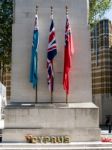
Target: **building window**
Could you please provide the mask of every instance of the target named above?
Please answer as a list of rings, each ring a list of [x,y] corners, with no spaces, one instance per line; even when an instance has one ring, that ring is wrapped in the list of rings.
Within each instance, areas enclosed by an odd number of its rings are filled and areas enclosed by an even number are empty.
[[[104,38],[104,45],[105,47],[109,47],[109,39],[108,35],[105,35]]]
[[[93,50],[93,43],[94,39],[92,37],[91,39],[91,50]]]
[[[99,47],[103,47],[103,41],[104,43],[103,39],[103,35],[100,36]]]
[[[103,34],[103,21],[101,21],[100,24],[100,34]]]
[[[105,20],[104,23],[104,33],[109,33],[109,31],[108,20]]]

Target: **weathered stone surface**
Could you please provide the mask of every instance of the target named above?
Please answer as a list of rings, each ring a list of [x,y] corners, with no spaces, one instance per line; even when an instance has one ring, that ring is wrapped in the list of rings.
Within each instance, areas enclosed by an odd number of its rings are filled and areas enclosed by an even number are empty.
[[[48,41],[50,22],[50,6],[53,5],[54,9],[54,19],[56,32],[57,46],[58,50],[58,54],[55,58],[54,62],[55,78],[54,96],[53,102],[65,102],[65,92],[63,89],[62,81],[63,75],[64,50],[64,35],[66,14],[65,7],[67,5],[69,9],[69,15],[73,36],[75,51],[75,53],[73,57],[71,73],[70,74],[70,89],[69,102],[88,102],[92,101],[91,90],[91,77],[90,48],[88,26],[87,18],[88,14],[88,0],[71,0],[67,1],[63,0],[53,0],[51,3],[51,0],[15,0],[16,4],[15,5],[15,21],[13,25],[13,29],[12,56],[12,84],[11,88],[12,92],[11,101],[20,102],[35,102],[35,91],[32,87],[31,83],[29,81],[29,75],[31,55],[32,38],[33,30],[33,26],[35,11],[35,6],[39,4],[39,30],[40,34],[39,51],[39,72],[38,95],[38,102],[50,102],[50,94],[48,90],[47,79],[46,81],[47,76],[46,59],[46,52],[48,45]]]
[[[96,141],[100,140],[99,134],[100,134],[98,118],[99,118],[98,114],[98,110],[96,106],[91,103],[81,103],[83,104],[77,103],[78,104],[73,103],[75,104],[69,104],[65,106],[60,106],[60,107],[54,104],[54,105],[32,106],[15,106],[17,107],[11,106],[6,108],[5,111],[6,118],[5,119],[5,129],[3,133],[3,140],[10,141],[14,142],[13,141],[13,140],[18,141],[25,141],[24,137],[25,135],[30,133],[31,134],[43,136],[50,136],[54,135],[54,136],[58,135],[59,136],[64,135],[68,135],[73,143],[73,141]],[[16,134],[16,138],[14,139],[15,134]]]
[[[12,93],[11,98],[11,102],[15,103],[20,102],[35,102],[35,91],[32,87],[31,83],[29,83],[29,77],[31,54],[34,14],[35,16],[35,6],[39,4],[39,30],[40,34],[39,55],[39,69],[38,98],[38,102],[50,102],[51,98],[46,80],[47,76],[46,59],[46,52],[48,45],[48,41],[50,21],[50,6],[53,5],[54,9],[54,19],[56,31],[56,35],[58,50],[58,54],[55,58],[54,62],[55,78],[55,84],[53,96],[53,102],[65,102],[65,92],[63,89],[62,81],[63,75],[64,49],[64,32],[66,15],[65,8],[66,4],[69,9],[69,13],[74,42],[75,48],[75,53],[73,57],[71,73],[70,74],[70,94],[68,98],[69,103],[68,105],[54,104],[50,105],[46,104],[46,106],[43,104],[29,107],[17,106],[14,105],[6,108],[5,113],[6,116],[5,121],[5,129],[3,132],[3,141],[17,141],[15,142],[25,141],[24,136],[29,133],[37,135],[67,135],[71,137],[71,141],[97,141],[100,137],[98,109],[92,102],[91,83],[91,64],[89,36],[88,25],[87,18],[88,20],[88,0],[51,0],[15,0],[15,21],[13,25],[12,60],[12,83],[11,87]]]

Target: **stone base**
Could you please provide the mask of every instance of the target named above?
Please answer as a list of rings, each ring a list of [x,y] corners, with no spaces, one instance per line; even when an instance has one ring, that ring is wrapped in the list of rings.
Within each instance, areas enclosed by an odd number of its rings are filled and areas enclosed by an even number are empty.
[[[99,141],[100,139],[99,120],[98,113],[98,108],[92,103],[75,103],[71,104],[42,104],[41,105],[37,104],[36,106],[32,105],[12,105],[8,106],[5,110],[5,128],[3,132],[3,141],[8,142],[25,142],[25,135],[27,134],[31,134],[35,136],[69,136],[71,142],[82,141]]]

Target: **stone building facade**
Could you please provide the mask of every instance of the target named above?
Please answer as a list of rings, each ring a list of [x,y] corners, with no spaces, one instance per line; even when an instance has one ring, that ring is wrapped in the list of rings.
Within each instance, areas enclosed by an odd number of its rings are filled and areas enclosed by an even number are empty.
[[[100,124],[104,124],[106,120],[107,117],[112,115],[112,26],[111,21],[107,20],[109,19],[104,19],[97,23],[97,24],[94,29],[91,33],[91,50],[92,68],[92,88],[93,100],[95,104],[99,106],[100,110]]]

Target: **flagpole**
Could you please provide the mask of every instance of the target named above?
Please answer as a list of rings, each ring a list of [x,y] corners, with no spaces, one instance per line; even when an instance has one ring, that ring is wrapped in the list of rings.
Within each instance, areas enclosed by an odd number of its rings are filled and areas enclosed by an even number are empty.
[[[51,92],[51,105],[53,102],[53,92]]]
[[[38,103],[37,91],[37,85],[36,83],[36,87],[35,91],[36,89],[35,98],[35,103]]]
[[[68,6],[67,5],[65,6],[66,10],[66,17],[68,14]],[[66,104],[68,104],[68,94],[66,92]]]
[[[37,88],[37,84],[36,82],[36,86],[35,91],[36,89],[35,94],[35,103],[37,104],[38,103],[38,99]],[[36,16],[38,13],[38,6],[36,4]],[[37,60],[36,62],[36,67],[37,65]]]
[[[51,105],[53,102],[53,91],[51,87]],[[53,17],[53,6],[51,6],[51,17]],[[53,61],[52,63],[52,68],[53,66]]]
[[[68,6],[67,5],[65,6],[66,10],[66,15],[68,15]]]
[[[66,104],[68,104],[68,94],[66,92]]]

